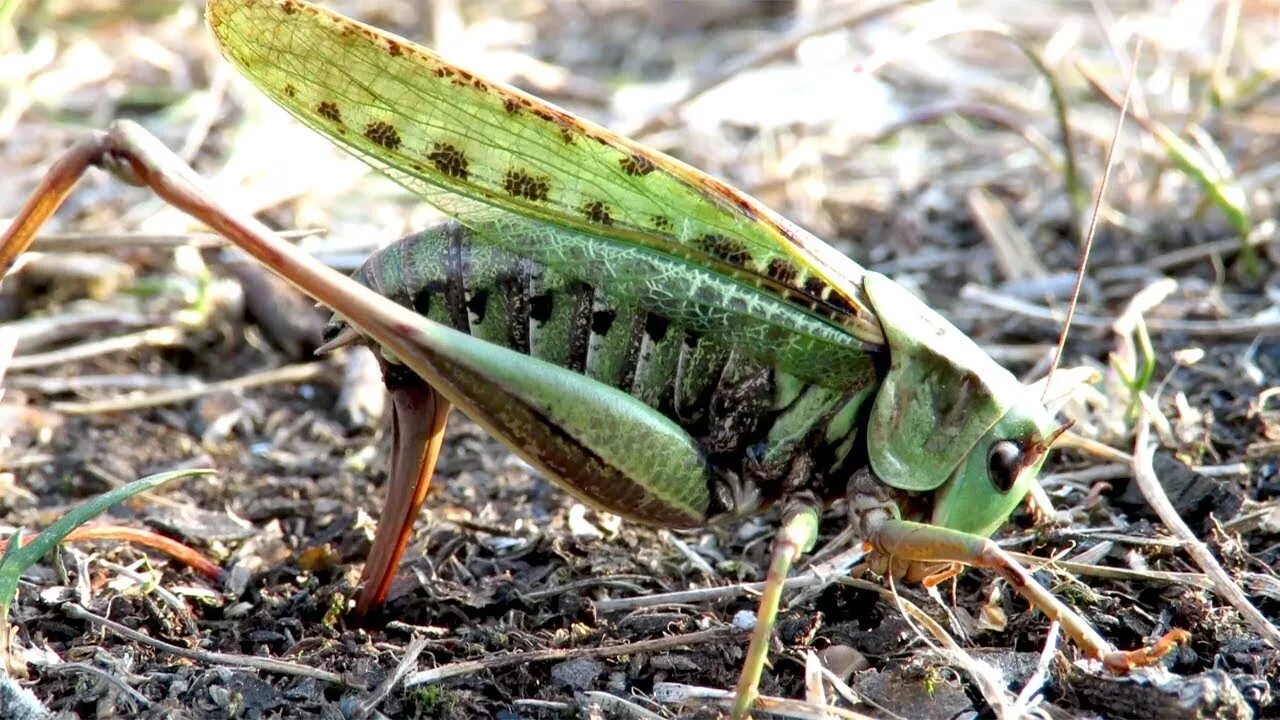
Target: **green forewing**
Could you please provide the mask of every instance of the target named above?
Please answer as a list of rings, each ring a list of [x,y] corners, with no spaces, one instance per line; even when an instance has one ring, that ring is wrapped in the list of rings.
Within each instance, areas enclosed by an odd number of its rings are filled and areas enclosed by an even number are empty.
[[[672,158],[639,145],[504,84],[484,80],[407,41],[298,0],[211,0],[207,6],[207,20],[225,55],[260,88],[299,119],[480,233],[516,235],[538,223],[566,227],[645,247],[722,269],[726,274],[765,289],[837,323],[864,342],[883,343],[879,323],[862,296],[860,266],[749,197]]]

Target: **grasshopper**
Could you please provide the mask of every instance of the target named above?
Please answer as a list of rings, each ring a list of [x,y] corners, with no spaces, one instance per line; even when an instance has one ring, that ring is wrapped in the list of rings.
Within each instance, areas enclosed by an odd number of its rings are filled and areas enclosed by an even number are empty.
[[[0,241],[0,269],[7,269],[89,166],[99,166],[145,186],[218,231],[334,312],[325,350],[360,341],[377,347],[392,400],[393,443],[389,490],[354,611],[361,617],[383,603],[429,486],[449,412],[454,405],[573,496],[624,518],[666,528],[694,528],[779,505],[782,518],[755,627],[736,691],[733,717],[750,714],[785,580],[792,566],[816,542],[820,512],[833,502],[846,499],[850,522],[871,553],[871,566],[896,578],[934,582],[968,565],[993,569],[1062,628],[1083,653],[1119,673],[1154,662],[1186,634],[1176,630],[1148,649],[1119,652],[989,539],[1027,495],[1052,443],[1067,428],[1042,406],[1038,386],[1024,386],[946,320],[885,276],[869,271],[743,193],[673,159],[506,85],[481,78],[411,42],[299,0],[210,0],[207,23],[228,61],[295,117],[452,216],[455,221],[403,239],[372,256],[351,280],[315,262],[252,219],[224,209],[185,165],[138,127],[124,121],[74,147],[52,170]]]

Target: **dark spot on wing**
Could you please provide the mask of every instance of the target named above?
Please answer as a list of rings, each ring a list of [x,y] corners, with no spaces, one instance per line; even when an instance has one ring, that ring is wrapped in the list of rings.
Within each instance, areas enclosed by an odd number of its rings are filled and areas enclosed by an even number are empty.
[[[772,259],[767,268],[767,273],[769,277],[778,281],[784,284],[791,284],[796,278],[799,272],[795,265],[785,259],[779,258]]]
[[[437,77],[444,78],[452,77],[454,75],[454,71],[449,67],[445,66],[441,66],[436,68],[435,73]]]
[[[403,49],[399,43],[393,40],[387,40],[388,45],[387,48],[390,55],[394,57],[399,56],[403,53]]]
[[[672,221],[668,217],[661,215],[655,215],[651,218],[654,229],[665,231],[669,231],[673,228]]]
[[[341,112],[337,104],[332,101],[326,100],[321,102],[317,105],[316,112],[322,117],[335,123],[342,124]]]
[[[295,86],[291,83],[286,83],[283,89],[286,97],[291,98],[295,98],[297,94],[297,90]]]
[[[655,169],[654,163],[649,159],[639,154],[634,154],[620,160],[620,164],[625,173],[631,176],[643,176],[648,174]]]
[[[281,3],[281,9],[287,14],[291,15],[297,12],[298,8],[297,4],[291,0],[286,0]]]
[[[465,180],[469,175],[469,163],[464,153],[453,145],[445,143],[434,143],[432,152],[427,154],[428,158],[439,172],[447,176]]]
[[[521,110],[521,106],[517,99],[513,97],[507,97],[504,101],[504,109],[510,114],[516,114]]]
[[[613,220],[606,204],[597,200],[587,202],[584,206],[582,210],[587,219],[592,222],[608,226],[613,224]]]
[[[841,312],[845,314],[854,315],[857,311],[854,305],[843,296],[837,292],[831,292],[826,299],[827,303],[835,307]]]
[[[474,78],[473,74],[461,69],[454,69],[453,73],[451,74],[452,82],[455,86],[462,87],[469,86]]]
[[[507,170],[503,183],[504,190],[513,196],[535,201],[544,201],[548,199],[550,187],[548,179],[544,177],[536,177],[521,170]]]
[[[704,250],[720,260],[737,267],[745,267],[751,257],[746,246],[742,241],[722,235],[714,234],[707,234],[698,238],[697,242]]]
[[[398,150],[401,145],[401,139],[395,128],[387,122],[377,120],[367,124],[364,131],[364,136],[371,141],[389,150]]]
[[[811,275],[804,280],[804,288],[805,292],[816,298],[825,299],[825,295],[829,290],[825,281],[818,277]]]
[[[845,298],[838,293],[828,283],[816,276],[809,276],[804,281],[803,288],[807,296],[818,301],[811,303],[811,309],[822,310],[830,317],[835,317],[839,314],[853,315],[857,313],[856,308]]]

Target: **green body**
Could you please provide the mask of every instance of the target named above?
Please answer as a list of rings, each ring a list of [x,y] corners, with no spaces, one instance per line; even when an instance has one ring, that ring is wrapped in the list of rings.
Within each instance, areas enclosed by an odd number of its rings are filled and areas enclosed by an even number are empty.
[[[488,427],[545,471],[566,490],[596,506],[635,520],[670,527],[695,527],[721,515],[742,515],[801,490],[826,503],[843,496],[852,472],[867,465],[888,485],[917,496],[912,515],[963,531],[990,535],[1025,494],[1031,474],[1021,474],[1017,487],[993,495],[987,475],[987,447],[1001,439],[1039,434],[1033,403],[1012,409],[1004,398],[1021,398],[1021,386],[943,319],[886,278],[868,272],[866,294],[881,306],[888,345],[864,343],[821,317],[697,264],[606,239],[548,227],[542,238],[489,236],[452,223],[400,240],[372,256],[354,276],[361,283],[439,324],[488,345],[467,362],[489,366],[473,385],[472,400],[496,408],[528,384],[537,385],[544,416],[557,404],[562,417],[546,424],[561,430],[603,428],[604,457],[613,465],[637,468],[608,476],[538,453],[546,443],[518,435],[530,424],[525,416],[506,422],[489,417]],[[678,441],[663,452],[652,434],[655,425]],[[345,325],[337,318],[329,332],[339,334]],[[584,442],[584,454],[603,450]],[[518,356],[544,361],[537,366]]]
[[[399,240],[371,257],[354,276],[357,281],[441,324],[484,341],[582,375],[568,395],[590,393],[595,383],[613,388],[663,416],[688,436],[698,455],[697,472],[683,477],[647,473],[603,489],[578,477],[556,478],[570,491],[616,513],[653,524],[694,528],[719,515],[744,513],[780,498],[789,475],[804,472],[805,486],[827,499],[843,495],[851,469],[866,463],[861,438],[869,403],[888,363],[882,347],[866,344],[808,313],[702,267],[655,253],[572,233],[548,233],[548,241],[509,243],[515,247],[545,249],[534,257],[514,253],[454,223]],[[652,461],[653,447],[641,438],[624,449],[641,462]],[[340,333],[344,325],[336,320],[329,332]],[[650,503],[652,494],[668,498]]]
[[[778,499],[805,498],[807,508],[834,497],[863,463],[922,520],[981,535],[993,532],[1025,495],[1055,431],[1053,420],[1016,380],[948,323],[890,280],[871,273],[754,200],[686,165],[510,87],[485,80],[410,42],[297,0],[212,0],[208,22],[228,59],[298,119],[455,217],[463,225],[431,231],[380,255],[361,273],[365,282],[428,318],[412,328],[416,357],[405,361],[438,392],[572,492],[601,507],[659,525],[694,526],[719,513],[739,513]]]

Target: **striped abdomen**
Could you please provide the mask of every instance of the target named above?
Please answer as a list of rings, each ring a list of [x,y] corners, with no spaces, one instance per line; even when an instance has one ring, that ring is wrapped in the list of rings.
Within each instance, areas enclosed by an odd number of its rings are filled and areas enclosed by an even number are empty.
[[[793,333],[787,324],[799,312],[707,270],[636,248],[595,241],[537,257],[517,255],[453,223],[400,240],[369,258],[354,276],[357,281],[431,319],[476,337],[558,365],[626,392],[672,419],[695,439],[717,471],[716,513],[749,510],[753,496],[772,502],[789,484],[804,481],[832,496],[841,493],[851,468],[843,466],[856,449],[864,402],[877,386],[883,354],[800,319]]]

